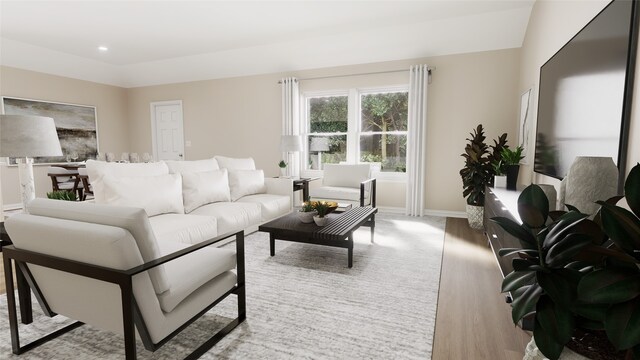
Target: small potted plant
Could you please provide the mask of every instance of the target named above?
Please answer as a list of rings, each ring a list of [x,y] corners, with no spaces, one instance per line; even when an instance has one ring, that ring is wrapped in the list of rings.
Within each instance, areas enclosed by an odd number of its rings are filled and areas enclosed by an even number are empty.
[[[502,162],[502,158],[501,153],[504,148],[508,147],[507,142],[507,133],[504,133],[496,139],[493,140],[494,144],[489,146],[490,150],[488,157],[490,167],[489,171],[491,175],[489,186],[495,186],[495,181],[494,176],[500,176],[505,175],[504,162]],[[501,167],[498,168],[494,167],[497,165]],[[501,173],[496,173],[496,171],[501,171]],[[505,187],[506,185],[501,186]]]
[[[317,212],[317,215],[313,215],[313,219],[317,226],[323,226],[327,224],[327,219],[326,215],[328,214],[337,208],[337,203],[328,201],[317,201],[314,207]]]
[[[283,160],[281,160],[278,164],[279,169],[280,167],[280,177],[284,178],[285,176],[286,178],[286,168],[288,164]]]
[[[514,150],[507,148],[503,148],[501,152],[501,156],[506,170],[507,182],[507,189],[516,190],[517,181],[519,170],[520,165],[519,164],[524,157],[522,154],[524,150],[521,144]]]
[[[502,160],[497,160],[499,161],[496,161],[491,164],[493,169],[494,175],[494,187],[497,188],[506,188],[507,178],[505,172],[506,171],[504,163]]]
[[[300,221],[304,223],[310,223],[314,222],[313,216],[314,217],[317,213],[317,212],[315,208],[316,202],[314,201],[307,201],[302,204],[302,206],[297,214]]]

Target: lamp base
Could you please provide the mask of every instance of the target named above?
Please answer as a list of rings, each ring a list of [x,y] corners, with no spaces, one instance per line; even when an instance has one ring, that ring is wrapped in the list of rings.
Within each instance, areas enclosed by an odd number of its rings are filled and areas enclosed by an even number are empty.
[[[23,212],[27,213],[27,205],[31,200],[35,199],[35,185],[33,171],[33,158],[20,158],[17,159],[19,174],[19,178],[21,190],[21,194],[23,207]]]

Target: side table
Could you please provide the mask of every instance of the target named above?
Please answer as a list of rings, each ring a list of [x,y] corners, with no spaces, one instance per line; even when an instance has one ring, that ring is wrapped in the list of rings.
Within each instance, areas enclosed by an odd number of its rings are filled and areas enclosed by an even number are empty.
[[[309,201],[309,182],[314,181],[320,179],[320,177],[313,177],[309,178],[305,178],[295,179],[293,181],[293,192],[302,190],[303,194],[302,198],[304,202],[305,201]]]

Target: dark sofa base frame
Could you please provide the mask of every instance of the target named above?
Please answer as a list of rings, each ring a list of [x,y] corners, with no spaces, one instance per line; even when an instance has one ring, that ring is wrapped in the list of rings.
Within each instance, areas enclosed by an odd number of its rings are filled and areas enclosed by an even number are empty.
[[[13,246],[2,247],[12,347],[13,354],[20,355],[82,325],[80,320],[20,347],[12,262],[15,263],[17,275],[24,277],[46,315],[52,317],[56,315],[48,305],[26,264],[37,265],[115,284],[120,287],[121,292],[125,353],[125,359],[136,359],[136,327],[146,349],[153,352],[162,346],[228,296],[234,293],[237,297],[238,316],[188,355],[185,359],[198,359],[246,319],[245,269],[244,262],[244,231],[229,233],[195,245],[127,270],[117,270],[33,252],[17,249]],[[132,283],[133,276],[228,238],[235,235],[236,240],[237,284],[231,289],[158,343],[152,341],[133,294]],[[30,322],[30,314],[21,307],[21,317],[25,323]],[[29,291],[29,289],[20,289],[20,291]],[[26,316],[29,321],[24,321]]]

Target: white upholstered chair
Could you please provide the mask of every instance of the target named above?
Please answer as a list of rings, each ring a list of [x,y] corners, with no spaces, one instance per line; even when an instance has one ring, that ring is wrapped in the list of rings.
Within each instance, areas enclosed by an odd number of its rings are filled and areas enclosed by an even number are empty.
[[[361,206],[376,206],[376,179],[371,177],[371,164],[325,164],[323,173],[322,186],[310,189],[310,196],[311,200],[326,200],[335,201],[339,203],[348,203]]]
[[[136,329],[147,350],[154,351],[230,294],[236,294],[238,299],[238,316],[190,355],[197,357],[205,352],[245,319],[244,256],[244,231],[225,235],[193,245],[169,241],[157,241],[144,209],[87,203],[37,199],[28,204],[28,214],[16,214],[5,221],[6,230],[14,245],[3,248],[3,255],[13,353],[20,354],[42,343],[42,339],[20,347],[12,272],[12,263],[25,275],[45,314],[52,316],[60,314],[78,321],[43,339],[49,340],[86,322],[99,329],[123,334],[126,359],[136,359]],[[236,251],[209,246],[223,239],[236,235]]]

